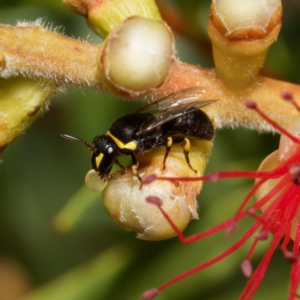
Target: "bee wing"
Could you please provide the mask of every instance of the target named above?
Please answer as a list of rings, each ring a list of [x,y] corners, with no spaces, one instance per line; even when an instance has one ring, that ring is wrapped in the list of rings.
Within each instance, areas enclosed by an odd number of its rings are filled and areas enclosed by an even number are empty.
[[[195,109],[202,108],[218,100],[205,100],[201,101],[197,101],[187,102],[175,105],[167,108],[161,111],[159,111],[155,114],[153,114],[154,118],[150,121],[145,123],[140,127],[139,132],[137,132],[137,135],[139,135],[152,130],[157,127],[162,125],[178,117],[191,112],[191,110],[187,111],[187,109],[191,107]]]
[[[191,87],[186,89],[185,89],[168,95],[144,107],[137,111],[137,113],[149,113],[156,114],[157,111],[163,111],[168,110],[173,107],[179,106],[179,105],[195,101],[195,100],[199,100],[201,95],[205,93],[204,89],[200,87]]]

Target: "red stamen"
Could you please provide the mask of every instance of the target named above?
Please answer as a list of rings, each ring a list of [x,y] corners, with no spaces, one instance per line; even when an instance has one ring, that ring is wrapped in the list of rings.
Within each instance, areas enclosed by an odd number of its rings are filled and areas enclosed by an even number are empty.
[[[252,266],[249,260],[244,260],[241,265],[241,268],[243,273],[245,277],[249,278],[252,274]]]
[[[284,257],[288,260],[290,260],[291,254],[295,255],[291,252],[287,250],[287,246],[290,241],[291,231],[291,224],[287,224],[287,231],[283,241],[282,242],[280,247],[283,253],[284,253]]]
[[[269,174],[269,172],[247,171],[242,171],[236,170],[238,171],[224,171],[216,172],[218,171],[213,171],[208,175],[204,176],[192,177],[159,177],[155,178],[158,180],[179,181],[187,182],[192,181],[208,181],[215,182],[219,179],[240,178],[251,178],[255,179],[258,178],[262,178],[267,175]],[[280,175],[275,174],[274,177],[270,177],[272,178],[278,178]]]
[[[297,297],[298,298],[300,298],[298,294],[296,292],[299,285],[300,277],[300,263],[299,259],[294,263],[293,263],[290,277],[291,279],[291,283],[290,292],[288,300],[292,300]]]
[[[296,109],[300,112],[300,108],[297,103],[296,103],[292,93],[290,91],[284,90],[282,91],[281,92],[281,96],[283,99],[292,103]]]
[[[149,184],[157,179],[157,176],[155,174],[151,174],[147,176],[142,180],[142,184]]]
[[[245,212],[241,213],[239,216],[226,220],[226,221],[219,224],[218,225],[207,230],[205,232],[196,234],[189,237],[185,237],[182,233],[176,226],[172,220],[169,216],[162,208],[160,204],[155,201],[152,201],[152,198],[151,201],[146,200],[150,203],[157,205],[163,215],[169,223],[178,236],[178,237],[183,244],[188,244],[204,238],[208,236],[218,232],[222,230],[226,229],[231,226],[230,225],[246,216],[248,214]],[[149,198],[148,196],[147,199]]]
[[[256,101],[255,103],[253,100],[246,100],[245,102],[245,106],[250,109],[256,109],[257,107]]]
[[[260,231],[262,232],[257,233],[255,237],[256,239],[260,241],[264,241],[268,240],[269,236],[268,232],[264,231]]]
[[[297,226],[295,240],[294,239],[293,254],[295,255],[296,259],[292,266],[291,275],[290,274],[291,281],[290,294],[288,300],[291,300],[296,297],[297,293],[297,289],[299,285],[300,279],[300,267],[299,252],[300,232],[300,215],[297,220]],[[298,199],[296,200],[299,200],[299,196],[297,197]]]
[[[158,197],[152,196],[148,196],[146,199],[147,202],[153,204],[157,205],[159,208],[162,204],[162,202]]]
[[[282,240],[280,247],[284,254],[284,257],[292,263],[292,267],[290,275],[291,281],[289,296],[288,300],[300,299],[300,295],[296,294],[300,281],[300,264],[299,255],[300,233],[300,216],[298,217],[300,209],[300,153],[297,152],[271,171],[263,172],[244,171],[212,172],[206,176],[188,178],[184,177],[179,178],[163,177],[158,177],[159,180],[182,181],[192,181],[207,180],[213,182],[227,178],[242,177],[259,179],[245,197],[237,211],[235,217],[225,221],[218,225],[202,233],[194,235],[190,237],[185,237],[172,221],[166,212],[162,209],[160,199],[153,197],[148,197],[147,201],[156,205],[177,234],[183,244],[187,244],[198,240],[222,230],[226,229],[226,235],[232,235],[236,230],[238,221],[248,215],[254,219],[254,223],[236,243],[217,256],[170,280],[154,290],[156,294],[171,285],[222,260],[245,244],[252,235],[255,238],[252,243],[245,260],[241,264],[242,271],[245,276],[250,278],[241,295],[240,300],[251,300],[264,277],[272,256],[275,250]],[[269,232],[274,234],[269,247],[263,257],[258,266],[252,274],[252,268],[250,260],[254,253],[259,241],[265,240],[269,238]],[[258,109],[257,104],[253,101],[249,100],[245,103],[247,107],[253,109],[276,129],[296,143],[300,144],[299,140],[269,118],[262,112]],[[267,181],[272,179],[278,179],[265,196],[261,198],[254,204],[247,208],[252,197]],[[291,240],[291,234],[294,240],[293,251],[288,251],[287,246]],[[289,100],[293,95],[283,92],[282,96]],[[298,221],[296,231],[292,230],[296,217]],[[257,214],[258,209],[263,211]],[[146,300],[152,298],[141,298]]]
[[[275,250],[281,239],[284,232],[284,228],[282,228],[282,230],[277,232],[274,237],[271,244],[268,249],[264,256],[259,265],[254,272],[250,279],[247,283],[240,297],[240,300],[250,300],[253,296],[260,284],[263,278],[272,256]]]
[[[289,166],[290,176],[291,174],[291,179],[296,185],[300,185],[300,164],[294,164]]]
[[[257,239],[255,239],[251,245],[251,246],[246,257],[246,260],[249,261],[250,261],[251,258],[257,245],[259,240]]]
[[[239,241],[232,246],[216,257],[204,263],[199,265],[180,275],[175,277],[171,280],[165,283],[158,287],[158,290],[161,291],[169,286],[202,270],[216,263],[231,254],[238,249],[245,243],[246,243],[250,236],[257,230],[258,224],[254,224],[243,236]]]
[[[286,90],[282,90],[280,94],[281,94],[281,96],[284,100],[291,101],[293,100],[293,95],[290,91]]]
[[[264,177],[251,189],[245,198],[238,210],[236,214],[237,215],[242,211],[243,211],[250,200],[251,198],[266,181],[275,178],[277,178],[283,175],[286,171],[290,163],[295,160],[295,156],[298,154],[295,154],[295,155],[289,158],[289,159],[279,166],[272,171],[268,172],[266,172]],[[281,184],[277,184],[266,196],[261,199],[256,203],[261,203],[261,206],[255,209],[260,208],[266,203],[283,187],[285,183],[283,181]],[[287,181],[290,179],[286,179]]]
[[[232,235],[237,231],[238,227],[238,226],[237,222],[233,222],[226,228],[225,235],[227,237],[228,237]]]
[[[289,261],[292,263],[296,262],[297,260],[297,258],[294,253],[290,251],[286,251],[284,254],[284,257]]]
[[[217,182],[220,177],[220,173],[216,171],[212,171],[209,175],[210,177],[210,181],[213,182]]]
[[[155,298],[159,293],[158,289],[152,289],[150,290],[149,290],[143,293],[141,297],[141,300],[149,300]]]

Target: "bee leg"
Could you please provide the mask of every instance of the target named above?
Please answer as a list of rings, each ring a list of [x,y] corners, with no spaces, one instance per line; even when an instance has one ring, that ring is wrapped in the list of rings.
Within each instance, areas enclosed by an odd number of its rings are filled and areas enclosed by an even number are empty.
[[[130,153],[132,161],[132,170],[133,174],[137,177],[140,182],[140,190],[142,186],[142,179],[139,174],[137,170],[138,168],[139,163],[134,154],[132,153]]]
[[[166,150],[163,161],[163,170],[165,170],[166,166],[165,167],[166,161],[166,160],[173,144],[173,140],[172,137],[168,137],[167,139]]]
[[[127,168],[122,165],[119,161],[120,160],[116,159],[115,162],[121,169],[122,170],[122,174],[125,174],[127,172]]]
[[[197,171],[191,166],[189,158],[189,152],[191,147],[190,140],[188,138],[184,138],[185,146],[184,144],[183,150],[185,158],[185,159],[187,163],[191,169],[192,170],[196,173]]]

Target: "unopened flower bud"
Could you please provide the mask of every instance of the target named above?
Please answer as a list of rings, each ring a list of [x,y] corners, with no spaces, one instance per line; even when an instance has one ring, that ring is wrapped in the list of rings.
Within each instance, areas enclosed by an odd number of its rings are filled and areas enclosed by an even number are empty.
[[[93,169],[92,169],[86,174],[85,181],[86,187],[93,191],[97,192],[101,191],[106,187],[107,183],[107,181],[102,180],[99,178],[99,174]]]
[[[156,20],[161,20],[161,16],[154,0],[115,0],[104,1],[92,0],[63,0],[64,4],[77,13],[87,18],[88,26],[97,34],[104,39],[109,33],[116,29],[117,26],[127,18],[133,16],[139,16]]]
[[[51,81],[46,79],[37,81],[36,80],[20,77],[14,78],[0,79],[0,89],[1,93],[0,110],[0,152],[10,144],[34,122],[47,108],[50,97],[54,95],[56,91],[56,85]]]
[[[280,0],[257,0],[253,1],[243,0],[214,0],[212,3],[208,27],[208,32],[213,44],[213,51],[217,74],[227,85],[237,88],[241,88],[250,84],[255,78],[264,62],[269,47],[276,39],[281,27],[281,20],[282,8]]]
[[[147,197],[159,198],[162,202],[162,207],[180,230],[183,231],[191,219],[198,217],[197,210],[197,203],[196,198],[200,191],[202,186],[202,181],[188,182],[180,182],[176,181],[176,177],[187,176],[185,177],[199,176],[203,175],[207,160],[211,147],[211,142],[196,140],[192,142],[192,147],[189,155],[191,164],[198,172],[196,173],[190,168],[186,162],[183,154],[181,145],[174,145],[166,161],[166,169],[162,171],[162,165],[165,149],[155,149],[150,152],[143,155],[138,155],[139,166],[138,171],[141,177],[144,178],[154,173],[158,176],[174,177],[174,181],[168,180],[156,180],[148,184],[141,185],[140,181],[129,170],[124,174],[117,174],[109,180],[108,184],[103,192],[103,204],[110,215],[118,225],[127,230],[131,230],[138,233],[138,238],[149,240],[163,240],[177,235],[156,206],[146,201]]]
[[[99,67],[108,82],[117,90],[126,94],[138,96],[161,86],[166,80],[171,72],[173,63],[175,59],[174,38],[172,33],[168,26],[163,22],[140,17],[130,17],[118,26],[107,38],[99,59]]]

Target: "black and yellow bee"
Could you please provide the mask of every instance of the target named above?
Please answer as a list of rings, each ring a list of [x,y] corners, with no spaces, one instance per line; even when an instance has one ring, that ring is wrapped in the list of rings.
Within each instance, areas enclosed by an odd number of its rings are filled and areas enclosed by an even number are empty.
[[[193,87],[169,95],[131,114],[126,115],[118,119],[112,123],[107,133],[95,137],[91,144],[78,138],[65,134],[60,135],[64,138],[84,144],[91,150],[91,156],[92,168],[99,174],[99,178],[106,180],[108,177],[113,165],[116,164],[125,170],[126,168],[118,161],[118,156],[125,155],[130,155],[132,162],[132,170],[141,182],[141,178],[138,172],[138,167],[139,163],[135,154],[143,153],[155,148],[165,147],[166,150],[162,164],[164,169],[166,160],[171,149],[172,145],[182,143],[185,159],[190,168],[196,172],[191,165],[189,160],[190,142],[189,137],[193,137],[204,140],[212,140],[214,135],[214,127],[210,119],[200,108],[215,102],[217,100],[199,100],[203,90],[198,87]]]

